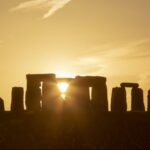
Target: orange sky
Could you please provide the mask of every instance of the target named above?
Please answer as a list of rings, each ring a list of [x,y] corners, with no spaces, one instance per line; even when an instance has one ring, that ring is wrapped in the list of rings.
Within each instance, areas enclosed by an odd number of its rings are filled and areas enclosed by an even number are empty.
[[[150,52],[149,50],[150,46],[150,0],[0,0],[0,72],[1,76],[0,81],[0,96],[5,99],[6,109],[9,109],[11,93],[11,87],[16,86],[21,86],[25,87],[26,81],[25,75],[28,73],[51,73],[77,75],[95,75],[106,76],[108,80],[107,82],[109,93],[109,100],[110,98],[111,88],[115,86],[119,86],[120,82],[127,81],[138,82],[144,90],[145,98],[146,103],[146,99],[147,91],[150,87],[150,60],[149,62]]]

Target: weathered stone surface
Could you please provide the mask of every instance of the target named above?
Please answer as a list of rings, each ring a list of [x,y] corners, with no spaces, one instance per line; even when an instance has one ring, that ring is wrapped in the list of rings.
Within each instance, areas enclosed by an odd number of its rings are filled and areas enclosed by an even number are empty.
[[[116,112],[123,112],[127,111],[127,106],[126,97],[126,93],[125,88],[115,87],[117,88],[113,88],[112,90],[111,103],[111,111]]]
[[[12,93],[11,97],[12,95],[11,102],[11,111],[14,112],[20,112],[24,110],[23,99],[23,92],[24,94],[23,89],[22,87],[13,87],[12,89]]]

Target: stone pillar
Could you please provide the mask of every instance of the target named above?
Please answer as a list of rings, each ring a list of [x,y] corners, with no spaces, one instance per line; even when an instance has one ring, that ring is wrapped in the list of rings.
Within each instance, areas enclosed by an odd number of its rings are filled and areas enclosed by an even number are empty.
[[[89,110],[90,102],[89,88],[86,84],[86,77],[79,77],[79,76],[74,79],[74,80],[70,85],[67,91],[66,96],[66,100],[65,104],[69,105],[67,106],[69,107],[73,110],[80,112],[85,112]]]
[[[4,101],[1,97],[0,100],[0,112],[4,112],[5,111],[4,102]]]
[[[87,79],[88,78],[84,77],[77,76],[75,79],[76,85],[76,89],[77,87],[75,95],[76,97],[75,96],[76,100],[78,106],[79,105],[81,109],[86,110],[88,110],[89,109],[90,99],[89,86],[87,84]]]
[[[65,97],[64,107],[65,111],[74,111],[75,109],[76,96],[77,86],[75,86],[74,82],[75,81],[71,82],[66,92],[66,99]]]
[[[89,92],[89,88],[87,87],[78,85],[76,88],[77,88],[76,92],[74,96],[74,100],[76,101],[74,101],[77,108],[78,109],[81,111],[87,111],[89,109],[90,99]]]
[[[103,112],[107,112],[108,110],[108,102],[107,93],[106,78],[100,77],[96,77],[94,78],[93,79],[92,94],[91,93],[92,97],[92,104],[93,110],[95,110]]]
[[[42,91],[42,111],[47,111],[45,112],[49,111],[50,112],[54,112],[57,108],[59,104],[59,102],[62,102],[58,99],[60,98],[60,92],[57,86],[57,85],[56,81],[50,81],[48,82],[43,82]]]
[[[39,81],[35,79],[29,79],[31,78],[27,79],[27,84],[26,99],[26,105],[27,111],[40,111],[41,109],[41,103],[40,105],[41,97],[41,91],[40,87],[41,85],[40,81]]]
[[[126,92],[125,88],[122,87],[120,88],[121,87],[117,87],[112,89],[111,104],[111,111],[116,112],[123,112],[127,111],[127,107],[126,96]]]
[[[14,112],[20,112],[24,111],[23,98],[23,88],[21,87],[14,87],[12,88],[11,103],[11,111]]]
[[[140,88],[133,88],[131,94],[132,95],[131,108],[132,111],[145,111],[145,109],[143,99],[143,90]]]
[[[150,90],[148,90],[148,97],[147,95],[148,103],[148,109],[147,107],[149,113],[150,111]]]

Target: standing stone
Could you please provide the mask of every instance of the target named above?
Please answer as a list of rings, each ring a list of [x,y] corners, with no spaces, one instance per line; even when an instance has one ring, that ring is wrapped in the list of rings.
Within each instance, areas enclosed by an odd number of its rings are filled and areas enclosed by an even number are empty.
[[[0,112],[4,112],[5,111],[4,102],[4,101],[1,97],[0,100]]]
[[[11,111],[14,112],[20,112],[24,111],[23,98],[23,88],[21,87],[13,87],[12,89],[12,93],[11,97],[12,95],[11,100]]]
[[[26,98],[26,105],[27,111],[38,112],[36,111],[41,111],[41,103],[42,99],[41,90],[41,82],[43,82],[50,81],[50,80],[55,78],[55,74],[29,74],[25,77],[27,78],[27,83]]]
[[[56,111],[56,110],[59,106],[58,107],[60,101],[59,100],[60,96],[60,92],[57,86],[57,85],[56,81],[51,81],[49,82],[43,82],[42,91],[42,111],[46,111],[47,113],[47,111],[52,112]]]
[[[78,91],[77,89],[76,92],[74,96],[74,100],[76,101],[74,101],[76,106],[78,110],[86,112],[84,111],[87,111],[89,109],[90,99],[89,92],[89,88],[84,86],[79,86],[81,85],[77,86]]]
[[[93,110],[104,112],[107,112],[108,110],[108,102],[107,93],[106,78],[96,77],[93,79],[93,83],[94,83],[92,87],[92,106]]]
[[[132,111],[145,111],[145,109],[143,99],[143,90],[140,88],[133,88],[131,93],[132,97],[131,108]]]
[[[27,111],[40,111],[41,109],[41,103],[40,105],[41,97],[41,88],[40,90],[41,83],[39,81],[35,80],[28,80],[27,84],[26,99],[26,105]]]
[[[49,103],[50,103],[49,100],[50,102],[49,98],[51,86],[50,86],[49,82],[43,82],[42,87],[42,111],[45,111],[50,108]]]
[[[76,96],[77,86],[75,86],[74,82],[75,81],[71,82],[66,92],[66,96],[64,104],[65,111],[75,111],[76,106],[75,108]]]
[[[113,88],[112,90],[111,103],[111,111],[116,112],[123,112],[127,111],[126,95],[126,91],[125,88],[115,87],[117,88]]]
[[[72,83],[70,85],[67,91],[66,96],[66,100],[65,104],[69,107],[70,107],[69,109],[73,111],[73,110],[76,111],[81,112],[85,112],[89,110],[90,102],[89,88],[86,84],[86,78],[84,77],[76,77]]]
[[[76,82],[76,86],[77,90],[76,91],[76,95],[75,100],[76,98],[77,105],[79,105],[80,109],[84,111],[87,111],[89,109],[90,101],[90,93],[89,88],[87,82],[87,78],[85,77],[76,77],[75,82]]]

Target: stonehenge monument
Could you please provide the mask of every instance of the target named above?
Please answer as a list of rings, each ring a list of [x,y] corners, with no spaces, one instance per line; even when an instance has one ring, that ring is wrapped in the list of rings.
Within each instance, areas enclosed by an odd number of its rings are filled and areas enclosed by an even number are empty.
[[[86,110],[90,108],[90,106],[93,107],[94,112],[95,111],[108,111],[108,103],[107,94],[106,79],[105,77],[95,76],[77,76],[73,79],[74,78],[56,78],[55,74],[29,74],[25,77],[27,77],[27,81],[26,100],[26,105],[27,111],[51,111],[57,107],[57,106],[60,101],[56,100],[60,97],[60,92],[57,86],[58,81],[59,82],[70,82],[70,85],[67,92],[66,93],[66,101],[67,99],[69,100],[64,103],[66,104],[70,104],[68,105],[71,109],[71,104],[79,110]],[[89,88],[91,87],[92,88],[91,99],[90,98],[90,93]]]
[[[74,78],[56,78],[56,74],[26,74],[27,82],[27,87],[26,91],[25,100],[26,110],[32,112],[43,111],[54,111],[56,107],[62,103],[62,101],[60,101],[61,93],[58,88],[57,83],[65,82],[69,83],[69,86],[66,95],[65,101],[63,103],[63,107],[65,103],[65,108],[73,109],[86,111],[90,109],[91,110],[97,112],[108,112],[108,102],[107,93],[106,78],[99,76],[77,76]],[[126,88],[132,88],[131,95],[131,111],[145,111],[145,108],[143,100],[143,90],[140,88],[138,83],[132,83],[124,82],[120,84],[120,87],[116,87],[112,89],[111,102],[111,111],[120,112],[126,112],[127,110]],[[24,110],[23,103],[23,89],[15,87],[12,90],[12,94],[11,111],[19,111]],[[150,89],[148,95],[148,111],[150,111]],[[0,110],[3,110],[3,105],[0,99]],[[91,87],[91,92],[90,90]]]

